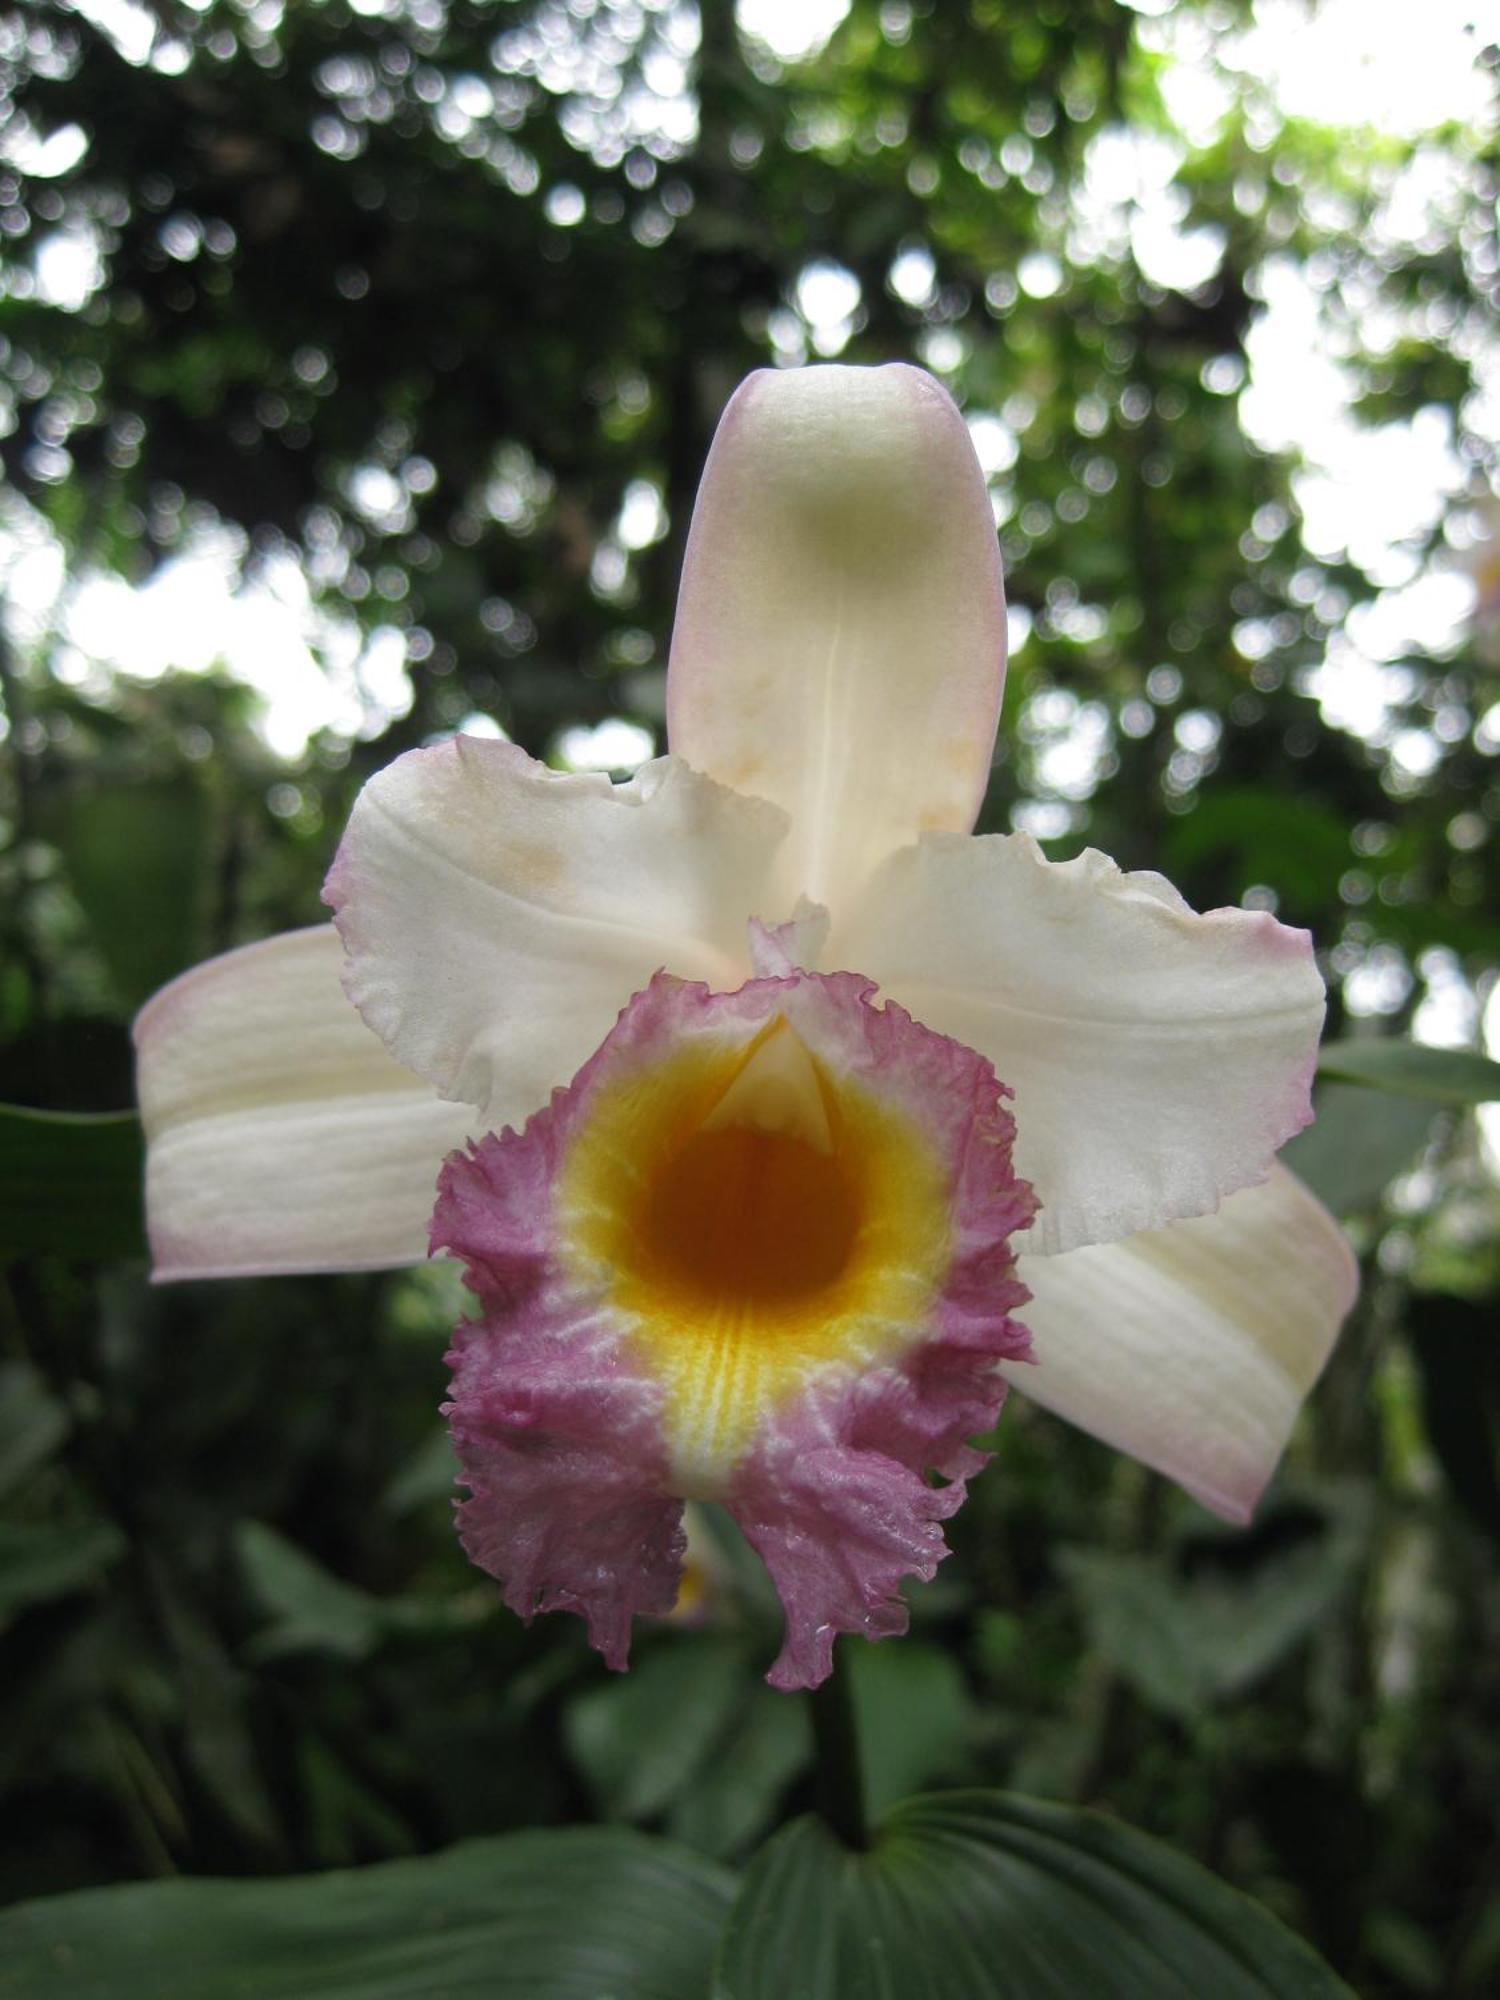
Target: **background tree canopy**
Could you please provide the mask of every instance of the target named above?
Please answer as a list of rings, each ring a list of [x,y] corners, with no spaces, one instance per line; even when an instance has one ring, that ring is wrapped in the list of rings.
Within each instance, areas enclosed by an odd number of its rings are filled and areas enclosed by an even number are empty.
[[[991,484],[1012,604],[1012,666],[984,824],[1168,873],[1198,908],[1242,901],[1314,929],[1331,987],[1331,1032],[1473,1046],[1500,951],[1498,20],[1486,0],[1424,6],[1420,46],[1381,56],[1392,9],[1330,0],[1319,22],[1276,0],[854,0],[847,8],[675,0],[96,0],[0,10],[0,592],[4,592],[0,1098],[55,1114],[129,1111],[128,1016],[155,986],[205,953],[318,918],[320,880],[357,786],[395,753],[464,724],[569,766],[626,770],[662,746],[664,660],[683,533],[713,423],[745,371],[820,357],[922,360],[960,399]],[[43,1121],[6,1113],[0,1553],[6,1898],[143,1875],[284,1872],[416,1853],[473,1834],[588,1817],[656,1828],[735,1861],[808,1781],[803,1709],[758,1684],[770,1650],[764,1600],[705,1528],[702,1622],[646,1634],[630,1679],[608,1680],[565,1619],[521,1631],[450,1543],[447,1451],[436,1426],[449,1274],[147,1289],[131,1120]],[[1334,1082],[1292,1157],[1368,1253],[1365,1297],[1255,1530],[1231,1536],[1179,1495],[1045,1418],[1011,1410],[940,1579],[914,1596],[914,1639],[861,1658],[857,1687],[882,1796],[958,1779],[1107,1804],[1261,1897],[1371,1995],[1481,1994],[1500,1976],[1498,1193],[1477,1122],[1462,1110]]]

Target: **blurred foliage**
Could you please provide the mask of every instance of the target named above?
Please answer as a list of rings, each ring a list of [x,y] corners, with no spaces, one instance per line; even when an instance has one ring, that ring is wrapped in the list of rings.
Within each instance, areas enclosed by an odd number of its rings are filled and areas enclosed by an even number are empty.
[[[1367,651],[1376,713],[1350,728],[1323,678],[1416,581],[1472,566],[1496,480],[1497,128],[1452,124],[1414,139],[1288,117],[1236,50],[1242,0],[855,3],[825,50],[789,66],[740,33],[727,4],[678,0],[156,0],[93,26],[86,8],[0,8],[0,575],[6,764],[0,778],[0,1099],[49,1115],[129,1110],[128,1014],[151,988],[204,953],[317,918],[320,878],[357,785],[392,754],[479,715],[554,761],[602,756],[569,733],[619,719],[661,740],[665,643],[690,501],[717,412],[744,371],[821,352],[924,359],[963,400],[992,481],[1018,640],[985,821],[1167,872],[1199,908],[1246,900],[1315,930],[1339,1036],[1371,1039],[1446,1001],[1449,1039],[1471,1039],[1500,951],[1500,674],[1492,603],[1454,632]],[[385,1860],[572,1818],[632,1824],[736,1863],[810,1794],[805,1711],[761,1687],[775,1616],[724,1522],[702,1522],[690,1615],[641,1637],[631,1678],[605,1677],[566,1618],[522,1629],[453,1546],[440,1402],[448,1274],[150,1289],[139,1257],[134,1127],[20,1113],[1,1126],[0,1588],[5,1898],[135,1877],[286,1872]],[[1368,1089],[1369,1064],[1321,1087],[1322,1119],[1288,1156],[1347,1220],[1368,1263],[1365,1296],[1256,1527],[1232,1536],[1160,1483],[1027,1408],[1009,1409],[939,1579],[914,1597],[914,1637],[855,1663],[877,1803],[921,1785],[1003,1783],[1062,1802],[1105,1804],[1258,1896],[1369,1996],[1481,1995],[1500,1977],[1500,1502],[1496,1343],[1500,1209],[1471,1114]],[[1440,426],[1461,476],[1431,525],[1379,559],[1310,532],[1300,454],[1252,439],[1240,390],[1267,301],[1289,271],[1307,288],[1363,423]],[[264,681],[164,628],[165,675],[112,667],[110,613],[84,615],[101,578],[160,586],[205,547],[301,615],[322,696],[305,749],[269,729]],[[1176,234],[1210,244],[1207,275],[1178,289],[1149,274],[1121,134],[1161,151]],[[1189,131],[1175,77],[1208,74],[1220,110]],[[43,604],[34,580],[60,554],[68,581]]]

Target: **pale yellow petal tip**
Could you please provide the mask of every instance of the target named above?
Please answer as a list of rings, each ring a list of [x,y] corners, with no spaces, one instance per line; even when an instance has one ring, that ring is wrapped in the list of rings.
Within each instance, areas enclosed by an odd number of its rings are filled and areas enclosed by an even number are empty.
[[[763,505],[780,509],[783,534],[834,529],[848,561],[873,568],[899,551],[903,565],[914,566],[918,552],[943,537],[952,522],[943,505],[954,485],[983,494],[983,478],[966,425],[947,391],[933,377],[907,363],[874,367],[825,364],[786,370],[760,370],[745,379],[726,408],[712,450],[720,472],[729,464],[764,495]]]

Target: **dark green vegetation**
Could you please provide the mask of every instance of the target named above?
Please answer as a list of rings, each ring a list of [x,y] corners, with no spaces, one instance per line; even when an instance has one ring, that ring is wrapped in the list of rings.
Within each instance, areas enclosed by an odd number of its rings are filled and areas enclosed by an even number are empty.
[[[1013,1406],[908,1640],[852,1662],[875,1813],[920,1787],[992,1785],[1112,1811],[1260,1899],[1369,1996],[1479,1996],[1500,1978],[1499,1199],[1481,1160],[1463,1069],[1412,1098],[1404,1058],[1351,1052],[1349,1038],[1401,1034],[1434,995],[1457,1030],[1500,957],[1500,637],[1480,619],[1396,641],[1364,736],[1340,727],[1307,678],[1387,586],[1461,564],[1498,456],[1476,375],[1495,377],[1496,144],[1457,123],[1416,140],[1283,116],[1265,85],[1231,73],[1238,0],[1137,12],[1108,0],[855,6],[821,57],[781,71],[709,0],[696,53],[689,10],[599,4],[157,4],[131,60],[67,6],[0,8],[0,233],[4,754],[0,785],[0,1100],[61,1114],[129,1110],[128,1015],[158,983],[208,951],[317,919],[320,878],[358,783],[394,753],[481,711],[541,756],[570,728],[621,716],[656,733],[680,539],[713,421],[741,374],[805,340],[798,277],[832,259],[860,283],[849,359],[926,356],[988,429],[1013,604],[1025,613],[985,820],[1166,871],[1200,908],[1270,889],[1325,952],[1342,1054],[1296,1159],[1367,1253],[1364,1298],[1254,1529],[1232,1534],[1161,1483],[1039,1414]],[[0,1125],[1,1895],[8,1900],[150,1876],[265,1876],[396,1861],[397,1872],[322,1897],[352,1953],[376,1912],[404,1950],[403,1894],[452,1917],[445,1950],[527,1967],[491,1892],[540,1863],[462,1848],[417,1890],[400,1858],[584,1818],[643,1827],[734,1865],[812,1794],[805,1706],[761,1686],[774,1623],[755,1574],[708,1533],[702,1625],[643,1632],[630,1678],[606,1677],[566,1618],[522,1630],[451,1541],[441,1351],[457,1297],[446,1273],[149,1290],[140,1255],[132,1127],[6,1116]],[[405,650],[412,697],[328,629],[329,721],[289,760],[259,734],[260,699],[225,670],[138,680],[103,669],[65,602],[44,615],[17,558],[47,529],[78,578],[113,570],[138,581],[218,534],[253,576],[300,565],[325,613]],[[1305,273],[1363,425],[1449,425],[1456,492],[1395,558],[1308,535],[1297,452],[1260,449],[1246,433],[1245,349],[1284,270]],[[586,1981],[557,1993],[592,1993],[587,1922],[650,1875],[672,1963],[630,1962],[641,1992],[699,1991],[725,1892],[712,1863],[608,1838],[567,1850],[589,1893],[557,1923]],[[1105,203],[1128,192],[1097,138],[1118,124],[1175,149],[1183,229],[1214,229],[1223,254],[1198,290],[1154,282]],[[877,1853],[951,1837],[927,1922],[1001,1820],[1013,1871],[983,1876],[997,1933],[1015,1931],[1046,1818],[957,1797],[904,1812]],[[242,1922],[287,1954],[304,1905],[187,1884],[119,1933],[176,1950]],[[1188,1865],[1141,1848],[1100,1891],[1109,1830],[1078,1833],[1078,1895],[1110,1898],[1143,1954]],[[863,1938],[900,1873],[834,1856],[814,1824],[760,1861],[731,1936],[729,1977],[772,1871],[832,1868]],[[103,259],[90,295],[62,303],[29,275],[82,230]],[[1218,123],[1181,132],[1173,46],[1226,82]],[[1281,1933],[1248,1942],[1226,1915],[1247,1991],[1297,1991]],[[70,1933],[78,1967],[110,1966],[109,1903],[91,1896]],[[1221,1991],[1217,1902],[1196,1914],[1194,1991]],[[388,1960],[369,1991],[466,1990],[462,1960],[424,1989]],[[55,1969],[55,1933],[36,1915],[14,1920]],[[1417,223],[1392,219],[1422,172]]]

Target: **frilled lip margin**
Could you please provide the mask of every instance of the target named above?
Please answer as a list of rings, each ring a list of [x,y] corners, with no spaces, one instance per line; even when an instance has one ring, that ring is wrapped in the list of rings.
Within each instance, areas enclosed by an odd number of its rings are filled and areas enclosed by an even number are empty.
[[[1014,1171],[1008,1093],[984,1058],[916,1023],[859,975],[793,972],[722,993],[660,973],[631,1003],[579,1076],[520,1131],[486,1136],[444,1165],[431,1241],[461,1257],[481,1315],[457,1331],[449,1419],[470,1496],[459,1511],[464,1544],[522,1617],[556,1607],[580,1612],[606,1661],[624,1666],[633,1616],[670,1610],[679,1587],[684,1497],[720,1499],[765,1561],[786,1609],[786,1641],[769,1679],[783,1689],[814,1685],[828,1673],[837,1632],[882,1636],[905,1629],[902,1576],[930,1577],[945,1551],[940,1524],[962,1503],[965,1481],[985,1460],[968,1440],[993,1425],[1006,1392],[996,1364],[1029,1355],[1010,1237],[1030,1223],[1037,1203]]]

